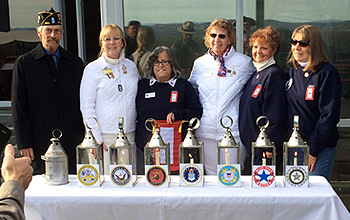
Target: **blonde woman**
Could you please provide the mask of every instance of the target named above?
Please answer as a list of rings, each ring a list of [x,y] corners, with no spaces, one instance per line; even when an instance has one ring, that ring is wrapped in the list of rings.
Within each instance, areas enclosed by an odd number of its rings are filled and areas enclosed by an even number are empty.
[[[135,99],[137,91],[137,84],[139,77],[137,69],[133,62],[124,58],[125,39],[121,28],[114,24],[108,24],[101,30],[99,39],[101,48],[98,59],[92,62],[85,67],[80,90],[80,105],[83,116],[84,122],[91,117],[95,117],[98,121],[98,126],[92,131],[97,141],[102,144],[105,152],[105,174],[109,173],[109,162],[108,147],[113,144],[116,139],[118,132],[118,121],[119,117],[124,117],[124,130],[129,141],[134,141],[136,121],[136,112]]]

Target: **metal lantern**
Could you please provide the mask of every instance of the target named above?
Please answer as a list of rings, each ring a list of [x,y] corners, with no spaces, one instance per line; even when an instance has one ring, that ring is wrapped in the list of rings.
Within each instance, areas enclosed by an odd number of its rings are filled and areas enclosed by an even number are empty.
[[[179,164],[180,186],[203,186],[204,181],[203,160],[202,151],[203,153],[203,142],[197,142],[194,134],[194,130],[200,126],[200,122],[198,118],[192,118],[189,123],[188,130],[184,140],[179,146]]]
[[[237,144],[231,132],[230,128],[233,124],[233,119],[227,115],[220,119],[220,123],[223,128],[225,128],[225,133],[222,139],[218,142],[217,147],[217,160],[218,166],[217,164],[218,187],[241,187],[240,175],[241,176],[239,160],[239,144]],[[231,125],[227,126],[224,126],[223,121],[225,117],[229,119]]]
[[[309,147],[305,141],[302,138],[299,132],[298,133],[299,127],[299,116],[295,115],[297,116],[294,116],[294,125],[292,134],[288,142],[284,142],[284,167],[290,165],[295,165],[293,166],[301,165],[308,166],[309,160]]]
[[[231,117],[226,115],[222,118],[221,118],[220,122],[221,126],[225,129],[225,133],[223,137],[219,143],[218,141],[217,148],[217,159],[218,165],[229,164],[233,163],[238,164],[240,163],[239,158],[239,143],[238,145],[232,135],[230,127],[233,125],[233,121]],[[229,126],[225,126],[223,125],[223,121],[224,117],[228,118],[230,120],[230,124]]]
[[[284,154],[283,161],[283,172],[285,176],[285,186],[294,186],[298,187],[303,186],[308,186],[308,178],[309,156],[309,147],[305,141],[302,138],[299,132],[298,133],[299,127],[299,116],[295,114],[294,119],[294,125],[292,134],[288,142],[283,142],[283,150]]]
[[[93,118],[97,124],[92,128],[88,125],[89,117],[86,121],[86,125],[87,129],[84,139],[81,144],[76,147],[77,161],[77,166],[78,186],[101,186],[104,181],[103,154],[103,148],[101,144],[98,144],[91,130],[97,127],[98,123],[97,119]]]
[[[185,138],[181,143],[179,146],[179,163],[197,163],[202,164],[203,162],[202,151],[203,153],[203,143],[197,141],[194,134],[194,130],[198,128],[200,125],[200,120],[197,118],[192,118],[189,123],[189,124]]]
[[[133,152],[131,147],[135,143],[130,143],[127,137],[124,132],[123,125],[124,127],[124,118],[120,117],[118,122],[119,124],[119,128],[117,137],[115,143],[109,147],[110,161],[110,168],[111,186],[127,186],[132,187],[134,182],[135,183],[137,179],[136,167],[137,166],[133,167],[133,163],[136,157],[135,152]]]
[[[275,181],[276,177],[275,172],[276,166],[275,168],[276,158],[276,149],[273,142],[270,141],[265,131],[269,125],[269,121],[266,116],[259,116],[256,121],[257,126],[260,128],[260,132],[257,138],[256,142],[252,142],[252,187],[275,187]],[[262,126],[259,125],[259,120],[266,119],[266,124]],[[268,158],[267,152],[272,153],[271,158]]]
[[[168,187],[170,182],[170,143],[165,143],[162,138],[159,130],[157,120],[150,118],[145,121],[145,128],[152,133],[153,129],[148,128],[147,123],[151,123],[154,129],[154,132],[149,142],[145,145],[144,150],[145,176],[146,176],[146,186],[159,186]]]
[[[256,140],[256,142],[252,142],[252,166],[257,165],[275,165],[276,163],[276,157],[275,159],[276,152],[276,148],[273,142],[270,141],[267,134],[265,133],[266,129],[269,125],[269,121],[266,116],[261,116],[257,118],[256,123],[259,128],[260,128],[260,132]],[[271,160],[267,160],[266,151],[271,152],[272,156]],[[262,126],[259,125],[259,121],[263,119],[267,120],[266,121],[266,124]]]
[[[63,147],[60,142],[59,138],[62,136],[62,132],[58,129],[55,129],[52,133],[53,137],[50,139],[52,142],[45,154],[41,156],[41,159],[45,161],[45,174],[42,175],[46,178],[46,184],[51,185],[58,185],[67,184],[68,182],[68,157]],[[55,134],[56,130],[59,134],[57,137]]]

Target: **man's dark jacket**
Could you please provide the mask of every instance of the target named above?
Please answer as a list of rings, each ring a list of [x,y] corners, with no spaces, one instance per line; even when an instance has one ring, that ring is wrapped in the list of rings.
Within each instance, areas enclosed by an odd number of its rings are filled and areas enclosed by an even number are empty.
[[[61,57],[60,57],[57,71],[51,55],[47,54],[40,43],[36,48],[21,56],[15,62],[13,71],[12,88],[12,112],[18,149],[33,148],[35,158],[33,162],[34,170],[36,174],[45,172],[44,162],[41,158],[45,153],[51,143],[52,133],[54,129],[58,129],[62,131],[61,143],[69,157],[69,173],[76,173],[76,146],[84,139],[84,127],[79,105],[79,95],[80,83],[84,67],[81,59],[75,55],[59,47]]]

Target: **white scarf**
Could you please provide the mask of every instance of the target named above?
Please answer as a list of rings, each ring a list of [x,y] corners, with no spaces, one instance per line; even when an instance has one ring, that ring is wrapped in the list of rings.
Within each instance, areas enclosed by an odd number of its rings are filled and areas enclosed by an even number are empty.
[[[305,62],[298,62],[300,66],[305,67],[308,65],[309,61]]]
[[[105,53],[103,53],[103,57],[104,57],[106,61],[114,66],[118,66],[122,57],[121,54],[118,59],[109,58]]]
[[[275,64],[276,63],[274,59],[274,56],[271,56],[270,58],[262,62],[253,62],[254,65],[258,72],[263,70],[270,66],[271,65]]]

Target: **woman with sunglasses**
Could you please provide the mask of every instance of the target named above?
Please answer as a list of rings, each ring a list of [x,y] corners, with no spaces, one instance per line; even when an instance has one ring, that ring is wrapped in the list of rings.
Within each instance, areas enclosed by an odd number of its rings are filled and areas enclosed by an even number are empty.
[[[330,181],[333,165],[335,153],[335,149],[339,135],[337,128],[337,124],[340,119],[341,91],[341,83],[339,75],[335,67],[329,63],[324,53],[322,37],[320,32],[317,28],[310,25],[302,25],[294,30],[291,41],[291,56],[288,62],[291,64],[289,72],[289,79],[286,85],[286,89],[288,116],[288,128],[290,132],[292,131],[294,115],[299,115],[300,120],[299,127],[299,131],[302,137],[310,147],[309,158],[309,165],[310,175],[320,175],[325,177]],[[298,153],[298,157],[303,155]]]
[[[115,143],[118,133],[118,121],[120,117],[124,117],[124,130],[129,141],[134,141],[136,122],[136,112],[135,99],[137,91],[137,84],[139,77],[137,68],[131,60],[125,59],[124,55],[125,41],[124,35],[120,27],[114,24],[108,24],[100,31],[99,41],[101,48],[98,59],[88,64],[85,68],[81,83],[80,94],[80,106],[84,122],[89,118],[95,117],[98,121],[98,125],[92,131],[97,142],[103,144],[104,154],[104,173],[109,175],[109,156],[108,147]],[[90,119],[89,126],[94,127],[94,121]]]
[[[282,165],[283,143],[286,137],[286,103],[285,86],[288,76],[277,64],[274,58],[274,54],[278,51],[280,44],[280,39],[276,31],[270,26],[263,29],[259,29],[251,35],[249,42],[252,51],[253,63],[256,69],[254,73],[250,78],[246,86],[240,101],[239,116],[239,128],[241,140],[246,149],[248,154],[251,154],[251,144],[256,141],[260,130],[256,123],[258,116],[266,116],[269,121],[269,125],[266,131],[270,140],[275,143],[277,155],[277,166]],[[259,151],[254,154],[255,164],[261,164],[263,153]],[[272,158],[272,152],[266,152],[267,158]]]
[[[244,86],[255,69],[250,58],[240,53],[237,53],[232,46],[235,42],[235,33],[232,24],[224,18],[214,20],[206,30],[206,34],[204,38],[205,44],[208,48],[208,53],[195,60],[191,76],[189,81],[198,92],[200,101],[203,108],[203,114],[200,127],[195,131],[199,141],[204,142],[204,164],[206,175],[216,175],[217,159],[216,149],[218,141],[222,139],[225,131],[220,122],[221,118],[227,115],[231,117],[233,121],[233,125],[231,131],[237,143],[240,142],[238,127],[238,123],[239,101],[243,91]],[[243,167],[246,150],[241,145],[240,150],[240,159],[241,167]]]
[[[145,129],[145,121],[150,118],[156,119],[159,125],[161,123],[170,125],[173,124],[181,125],[181,120],[189,120],[194,117],[200,118],[202,114],[202,108],[195,92],[192,86],[187,80],[180,78],[180,74],[181,68],[177,62],[171,50],[167,47],[163,46],[159,46],[153,50],[148,59],[148,65],[146,71],[147,78],[141,79],[138,84],[138,90],[136,99],[137,119],[136,137],[138,173],[144,174],[144,159],[143,154],[145,145],[150,139],[153,134]],[[180,133],[179,139],[173,143],[173,150],[170,152],[177,152],[171,155],[172,159],[171,170],[175,172],[179,170],[178,155],[177,149],[181,141],[181,135]],[[187,131],[183,125],[182,134],[185,135]],[[159,130],[162,132],[162,128]]]

